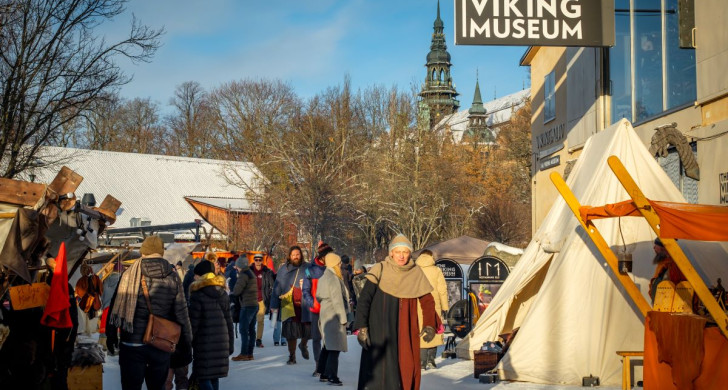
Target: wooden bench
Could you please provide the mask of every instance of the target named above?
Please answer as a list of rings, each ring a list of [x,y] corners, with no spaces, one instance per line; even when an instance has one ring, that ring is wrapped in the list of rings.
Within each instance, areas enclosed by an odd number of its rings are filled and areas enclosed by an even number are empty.
[[[631,383],[631,373],[630,358],[635,357],[644,357],[644,351],[617,351],[616,354],[622,357],[623,366],[622,371],[622,390],[628,390],[632,388]]]

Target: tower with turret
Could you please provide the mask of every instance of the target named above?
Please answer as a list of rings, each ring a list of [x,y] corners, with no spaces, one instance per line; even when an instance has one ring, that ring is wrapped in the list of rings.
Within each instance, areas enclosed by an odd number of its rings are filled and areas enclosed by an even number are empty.
[[[420,94],[420,103],[419,107],[421,119],[425,121],[429,128],[433,128],[443,117],[457,112],[460,102],[456,99],[458,95],[450,73],[451,63],[451,57],[447,50],[444,31],[444,24],[440,17],[440,6],[438,0],[437,15],[434,25],[430,52],[428,53],[426,65],[427,73]]]

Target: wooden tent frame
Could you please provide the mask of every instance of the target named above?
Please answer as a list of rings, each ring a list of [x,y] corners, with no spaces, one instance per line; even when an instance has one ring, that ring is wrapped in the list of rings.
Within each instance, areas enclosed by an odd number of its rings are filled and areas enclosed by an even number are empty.
[[[633,201],[639,211],[662,242],[665,248],[716,322],[723,335],[728,339],[728,317],[715,299],[702,279],[677,243],[675,239],[661,237],[660,230],[660,217],[651,206],[641,190],[617,156],[610,156],[607,162],[617,178]],[[549,176],[559,192],[577,219],[597,248],[607,261],[617,279],[638,308],[644,319],[652,308],[631,278],[627,274],[619,273],[617,257],[594,224],[590,221],[583,221],[579,211],[581,205],[569,187],[558,173],[554,172]]]

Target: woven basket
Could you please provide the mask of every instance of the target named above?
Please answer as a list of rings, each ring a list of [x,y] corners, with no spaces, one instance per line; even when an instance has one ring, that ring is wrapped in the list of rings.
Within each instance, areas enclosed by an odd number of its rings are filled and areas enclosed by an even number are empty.
[[[485,351],[474,351],[474,378],[478,378],[480,374],[482,374],[494,369],[498,363],[499,357],[498,353]]]

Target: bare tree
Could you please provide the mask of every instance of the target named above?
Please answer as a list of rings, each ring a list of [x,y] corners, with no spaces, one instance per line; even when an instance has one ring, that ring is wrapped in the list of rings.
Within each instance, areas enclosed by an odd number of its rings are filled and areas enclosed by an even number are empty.
[[[170,100],[170,104],[175,108],[175,113],[167,117],[166,121],[168,125],[171,137],[171,141],[167,153],[175,155],[189,157],[202,157],[211,158],[216,156],[216,149],[219,145],[218,132],[214,124],[214,113],[207,93],[198,82],[189,81],[183,83],[176,88],[174,95]]]
[[[134,20],[128,36],[120,41],[108,43],[96,34],[97,26],[123,12],[126,0],[16,0],[3,13],[0,40],[0,142],[2,177],[13,177],[30,165],[39,147],[45,144],[66,125],[87,114],[97,100],[102,99],[107,92],[129,81],[114,62],[120,56],[136,61],[149,61],[159,45],[158,39],[163,31],[150,28]]]

